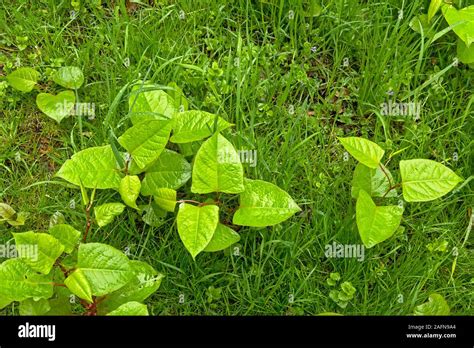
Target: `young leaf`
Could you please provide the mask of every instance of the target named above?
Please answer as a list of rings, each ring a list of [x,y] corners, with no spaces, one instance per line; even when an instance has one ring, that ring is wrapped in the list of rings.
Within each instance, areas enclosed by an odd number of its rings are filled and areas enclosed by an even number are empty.
[[[45,233],[37,233],[30,231],[29,232],[19,233],[13,233],[19,258],[27,265],[37,272],[44,274],[48,274],[51,270],[56,260],[64,252],[64,247],[57,239],[50,235]]]
[[[351,194],[353,198],[357,198],[360,190],[365,190],[371,197],[383,197],[390,187],[389,180],[380,167],[373,169],[366,166],[361,163],[358,163],[354,171],[353,177]],[[397,193],[396,189],[393,189],[387,193],[386,197],[396,197]],[[393,185],[394,182],[393,178],[389,170],[382,165],[390,180]]]
[[[20,302],[19,308],[19,312],[21,316],[38,316],[45,315],[51,308],[50,304],[47,299],[41,298],[35,301],[32,297]]]
[[[140,193],[141,184],[140,180],[138,176],[130,176],[126,175],[121,181],[119,187],[119,192],[124,203],[129,206],[135,209],[139,209],[136,203],[136,199],[137,199]]]
[[[366,248],[370,248],[392,236],[400,224],[403,211],[403,209],[398,206],[376,206],[368,193],[360,189],[356,205],[356,220],[360,236]]]
[[[212,192],[239,193],[244,191],[243,178],[243,169],[236,151],[231,143],[224,137],[217,133],[203,143],[195,158],[192,176],[192,183],[191,192],[203,194]]]
[[[466,64],[470,64],[474,63],[474,46],[472,43],[468,48],[466,45],[462,40],[458,38],[457,45],[457,56],[462,63]]]
[[[417,202],[430,201],[445,195],[453,189],[463,179],[458,176],[450,169],[440,163],[431,160],[421,159],[414,159],[410,160],[404,160],[400,161],[400,171],[402,179],[402,187],[404,200],[408,202]]]
[[[133,272],[129,260],[125,254],[109,245],[97,243],[89,243],[85,244],[80,244],[78,254],[78,259],[76,271],[80,269],[90,285],[92,295],[99,296],[103,296],[120,288],[130,281],[133,277]]]
[[[446,316],[450,314],[450,309],[448,304],[444,298],[440,294],[434,293],[429,295],[428,302],[417,306],[414,311],[414,315],[427,316],[425,315],[432,316]]]
[[[166,211],[170,212],[174,212],[176,204],[177,197],[177,193],[175,190],[166,188],[161,188],[156,190],[154,197],[155,201],[158,206]]]
[[[121,180],[121,176],[117,167],[115,157],[109,144],[105,146],[88,148],[73,155],[70,159],[65,162],[56,175],[78,186],[82,184],[87,188],[107,189],[111,188],[118,189]]]
[[[81,269],[77,269],[69,275],[65,280],[64,283],[71,292],[80,298],[85,300],[91,303],[93,302],[92,295],[92,290],[88,280],[84,273]]]
[[[149,315],[148,311],[147,306],[138,302],[133,301],[124,304],[119,307],[113,311],[107,314],[107,316],[147,316]]]
[[[123,287],[108,295],[99,305],[100,312],[109,312],[123,304],[132,301],[141,302],[157,291],[164,276],[156,271],[152,266],[144,262],[138,261],[130,261],[130,264],[134,273],[132,280]]]
[[[155,227],[159,227],[163,225],[165,221],[165,219],[167,212],[161,208],[153,201],[151,203],[147,205],[141,206],[140,207],[145,214],[143,214],[142,218],[143,222],[144,222],[149,225]]]
[[[53,74],[52,78],[54,82],[66,88],[71,89],[76,89],[80,88],[84,81],[84,76],[81,69],[77,67],[71,66],[66,66],[68,67],[63,67],[59,69]]]
[[[238,242],[240,239],[240,235],[232,229],[220,223],[219,223],[210,242],[203,251],[208,252],[214,252],[218,251],[223,250]]]
[[[59,224],[51,227],[48,232],[60,242],[64,247],[64,252],[69,254],[73,252],[73,251],[79,243],[81,235],[81,233],[71,226],[66,224]]]
[[[170,140],[174,143],[188,143],[206,138],[212,135],[215,131],[219,132],[233,125],[218,116],[207,112],[196,110],[190,110],[192,111],[187,111],[177,114],[174,120],[173,130],[173,134]],[[214,130],[214,125],[217,119],[217,129]]]
[[[194,259],[200,252],[204,250],[211,240],[217,227],[219,216],[219,208],[215,205],[209,205],[198,207],[188,204],[184,203],[180,204],[177,216],[177,224],[178,232],[183,243]]]
[[[188,110],[188,102],[181,88],[179,88],[175,82],[169,82],[168,86],[173,88],[173,90],[170,90],[166,92],[173,98],[175,105],[176,110],[180,110],[181,107],[183,112]]]
[[[15,210],[9,205],[5,203],[0,203],[0,217],[1,217],[6,220],[15,220],[17,215]]]
[[[101,227],[105,226],[113,221],[114,218],[122,213],[125,209],[125,205],[121,203],[106,203],[99,206],[94,207],[95,218],[98,225]]]
[[[384,154],[384,150],[380,146],[375,143],[364,138],[356,137],[349,137],[345,138],[338,138],[341,143],[344,147],[353,157],[366,166],[370,168],[376,168],[380,165],[380,161]]]
[[[297,212],[302,211],[299,207],[293,200],[289,194],[275,185],[264,181],[244,179],[245,191],[240,196],[240,206],[233,218],[233,223],[237,225],[260,227],[275,225],[288,219]]]
[[[119,143],[129,152],[132,157],[132,159],[139,168],[142,169],[156,160],[164,149],[168,141],[171,129],[171,124],[169,121],[159,120],[151,120],[139,123],[128,129],[122,136],[118,138]]]
[[[0,264],[0,299],[7,299],[11,301],[22,301],[28,298],[50,298],[53,294],[53,286],[50,277],[38,274],[25,264],[21,259],[15,258],[6,261]]]
[[[17,90],[24,92],[28,92],[32,91],[38,80],[40,76],[39,72],[34,69],[26,67],[24,67],[16,70],[9,74],[6,78],[10,86]]]
[[[163,188],[177,189],[185,184],[191,177],[191,166],[182,155],[170,150],[165,149],[161,154],[157,161],[150,166],[147,170],[144,178],[142,182],[141,193],[143,195],[152,195],[156,194],[158,189]]]
[[[36,98],[36,103],[39,109],[46,115],[54,120],[59,124],[63,119],[71,114],[71,111],[74,107],[76,99],[74,92],[70,91],[64,91],[54,95],[47,93],[39,93]]]
[[[130,119],[134,125],[146,121],[159,119],[161,120],[174,118],[173,117],[178,110],[172,97],[162,90],[157,89],[157,86],[150,84],[146,84],[142,85],[136,85],[132,87],[132,92],[130,93],[129,102]],[[155,88],[154,91],[150,89]]]
[[[428,21],[431,21],[435,14],[437,13],[441,6],[443,2],[443,0],[431,0],[428,11]]]
[[[445,18],[449,25],[453,27],[453,30],[460,39],[469,47],[474,41],[474,5],[469,6],[458,10],[453,6],[448,4],[442,5],[442,11]]]

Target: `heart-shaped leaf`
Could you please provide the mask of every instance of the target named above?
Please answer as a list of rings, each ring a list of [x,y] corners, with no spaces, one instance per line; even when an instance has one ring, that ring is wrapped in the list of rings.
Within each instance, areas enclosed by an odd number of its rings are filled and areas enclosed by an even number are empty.
[[[39,78],[40,74],[35,70],[31,68],[26,67],[20,68],[16,70],[9,74],[6,78],[10,86],[17,90],[24,92],[29,92],[33,89]]]
[[[141,184],[140,180],[138,176],[132,176],[126,175],[121,181],[119,187],[119,192],[124,203],[130,207],[135,209],[139,209],[136,203],[136,199],[138,198],[140,192]]]
[[[146,171],[145,176],[142,182],[141,193],[143,195],[152,195],[156,194],[158,189],[163,188],[177,189],[186,183],[191,177],[191,166],[182,155],[173,151],[165,149],[160,156]]]
[[[217,133],[203,143],[195,158],[192,176],[192,183],[191,192],[203,194],[212,192],[239,193],[244,191],[243,178],[243,169],[238,155],[232,144],[224,137]]]
[[[370,248],[382,242],[392,236],[400,224],[403,212],[403,208],[396,206],[376,206],[368,193],[363,190],[360,190],[358,196],[356,207],[356,221],[361,238],[366,248]]]
[[[88,148],[73,155],[70,159],[65,162],[56,175],[78,186],[82,185],[86,188],[106,189],[111,188],[118,189],[121,179],[114,153],[110,145]]]
[[[402,181],[403,196],[406,202],[421,202],[434,200],[450,192],[462,179],[450,169],[438,162],[425,159],[414,159],[412,160],[403,160],[399,162]]]
[[[71,111],[74,107],[75,103],[75,96],[74,92],[70,91],[63,91],[56,95],[57,96],[47,93],[39,93],[36,99],[36,103],[39,109],[48,116],[59,123],[66,117],[70,115]]]
[[[57,70],[53,75],[53,81],[62,86],[69,89],[78,89],[83,84],[84,80],[84,76],[81,69],[77,67],[73,66],[66,66],[68,67],[63,67]]]
[[[240,206],[233,218],[233,223],[237,225],[260,227],[275,225],[286,220],[301,210],[288,193],[277,186],[271,183],[259,180],[244,179],[245,191],[240,194]]]
[[[194,259],[208,245],[212,238],[217,226],[219,217],[219,208],[215,205],[209,205],[198,207],[188,204],[182,203],[179,207],[177,218],[177,224],[178,232],[183,243]]]
[[[366,166],[370,168],[376,168],[380,165],[380,161],[384,154],[384,150],[380,146],[375,143],[364,138],[356,137],[349,137],[345,138],[338,138],[341,143],[344,147],[353,157]]]
[[[396,197],[397,193],[396,189],[388,190],[390,187],[390,183],[394,183],[393,178],[389,170],[381,164],[380,166],[375,169],[367,167],[361,163],[358,163],[354,171],[353,177],[351,194],[353,198],[357,198],[360,190],[363,190],[373,197],[383,197],[387,193],[386,197]],[[383,169],[387,175],[384,174]],[[389,182],[388,178],[390,178],[390,182]]]
[[[96,221],[100,228],[112,222],[114,218],[122,213],[125,209],[125,205],[121,203],[106,203],[99,206],[94,207],[94,212]]]

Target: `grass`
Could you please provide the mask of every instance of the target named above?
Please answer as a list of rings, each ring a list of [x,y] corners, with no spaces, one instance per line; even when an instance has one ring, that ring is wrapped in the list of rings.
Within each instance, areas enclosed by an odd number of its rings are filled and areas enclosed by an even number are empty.
[[[258,166],[245,168],[248,176],[274,182],[293,196],[304,211],[281,225],[260,230],[243,228],[237,249],[198,256],[195,263],[181,244],[172,215],[161,228],[143,226],[130,209],[114,225],[92,230],[90,241],[106,242],[152,264],[166,276],[159,291],[147,301],[153,315],[294,315],[333,312],[350,315],[408,315],[434,291],[444,295],[454,315],[474,315],[474,255],[468,229],[472,211],[472,184],[433,202],[406,204],[402,224],[405,230],[374,248],[366,249],[365,260],[325,258],[325,245],[333,243],[361,244],[355,223],[355,203],[350,197],[350,183],[356,162],[351,158],[344,160],[344,151],[335,137],[345,135],[364,136],[384,146],[388,153],[405,148],[387,165],[395,174],[400,159],[427,158],[442,162],[466,179],[472,174],[473,70],[452,64],[456,49],[452,32],[429,46],[409,26],[410,19],[427,10],[427,1],[327,1],[320,16],[304,17],[305,4],[294,1],[157,1],[157,6],[139,5],[127,10],[123,0],[99,9],[90,5],[71,20],[71,2],[47,0],[31,2],[25,0],[1,3],[0,56],[5,75],[13,70],[16,61],[44,72],[60,63],[82,67],[87,81],[79,92],[80,101],[96,103],[96,119],[83,119],[83,134],[79,133],[77,119],[69,118],[58,125],[37,110],[33,94],[22,94],[9,89],[2,95],[0,122],[0,200],[31,214],[25,227],[18,229],[0,225],[0,239],[10,240],[9,232],[47,229],[51,215],[59,211],[75,226],[84,226],[85,214],[80,208],[80,191],[53,184],[30,185],[50,179],[68,157],[82,148],[108,143],[108,124],[119,135],[127,124],[127,90],[114,109],[109,109],[122,87],[142,77],[163,85],[174,80],[184,91],[192,107],[218,113],[237,125],[229,135],[237,148],[257,149]],[[397,120],[380,114],[380,104],[387,101],[391,90],[397,100],[422,103],[420,120]],[[343,310],[327,296],[332,288],[325,282],[331,272],[338,272],[357,289],[354,299]],[[429,252],[427,244],[446,240],[449,244],[447,252]],[[56,93],[56,87],[45,76],[39,89]],[[99,203],[113,199],[111,193],[99,194]],[[26,35],[26,50],[17,48]],[[221,289],[221,295],[212,296],[212,288]],[[452,255],[451,248],[458,247],[459,256]],[[222,71],[222,75],[211,66],[215,62]]]

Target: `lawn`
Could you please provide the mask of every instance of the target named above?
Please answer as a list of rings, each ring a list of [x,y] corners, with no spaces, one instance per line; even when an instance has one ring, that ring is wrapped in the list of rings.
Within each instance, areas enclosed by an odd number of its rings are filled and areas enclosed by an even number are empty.
[[[109,130],[120,136],[130,125],[128,99],[131,89],[126,86],[143,79],[162,86],[174,81],[183,91],[191,108],[217,114],[235,125],[224,133],[237,149],[257,151],[257,163],[243,165],[246,177],[270,181],[289,193],[302,210],[281,224],[262,228],[240,227],[240,241],[227,250],[201,254],[193,260],[178,236],[174,214],[169,214],[158,228],[143,223],[136,209],[128,209],[105,228],[92,227],[88,241],[106,243],[126,252],[131,259],[146,261],[165,276],[159,289],[146,302],[151,315],[314,315],[331,312],[347,315],[409,315],[434,292],[444,297],[454,315],[474,315],[474,256],[471,230],[473,198],[471,177],[473,166],[474,69],[456,61],[456,34],[448,32],[433,43],[412,29],[411,20],[428,10],[428,0],[326,1],[320,8],[301,1],[254,0],[216,1],[145,1],[141,4],[118,1],[101,1],[20,0],[2,2],[0,9],[0,201],[29,214],[24,226],[14,227],[0,223],[0,242],[12,242],[11,232],[46,231],[54,214],[59,211],[70,224],[83,231],[86,217],[79,191],[53,175],[72,154],[89,147],[110,144]],[[351,180],[357,161],[347,154],[337,137],[366,137],[384,148],[392,174],[399,179],[398,161],[416,158],[430,159],[444,164],[465,180],[457,189],[433,201],[405,204],[401,226],[391,238],[365,251],[364,257],[326,257],[328,244],[361,245],[356,222],[355,200],[351,198]],[[38,92],[56,93],[63,90],[50,79],[54,71],[63,66],[81,67],[86,80],[77,93],[80,101],[94,105],[95,117],[67,117],[59,124],[39,110],[34,99]],[[32,93],[22,93],[6,85],[6,76],[19,67],[33,67],[42,74]],[[420,106],[418,115],[387,115],[384,108],[390,101]],[[334,300],[334,293],[344,281],[355,289],[353,297],[342,303]],[[98,204],[118,200],[118,193],[110,190],[97,193]],[[431,26],[438,32],[447,26],[439,13]],[[13,304],[0,311],[4,315],[18,314],[18,305]],[[341,276],[336,285],[331,282],[337,272]],[[399,189],[394,205],[403,198]]]

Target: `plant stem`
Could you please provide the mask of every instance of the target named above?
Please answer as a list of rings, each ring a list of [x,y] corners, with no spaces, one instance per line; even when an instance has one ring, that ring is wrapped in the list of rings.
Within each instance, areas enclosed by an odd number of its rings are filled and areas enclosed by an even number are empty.
[[[86,229],[83,237],[83,241],[85,244],[91,225],[91,221],[90,212],[92,205],[92,201],[86,208]]]
[[[389,187],[389,188],[382,197],[383,198],[385,198],[388,193],[392,190],[397,188],[401,186],[401,184],[396,184],[396,185]]]
[[[379,167],[384,174],[387,179],[389,183],[389,186],[392,187],[392,183],[390,178],[388,174],[385,170],[384,166],[380,164],[379,163]]]

